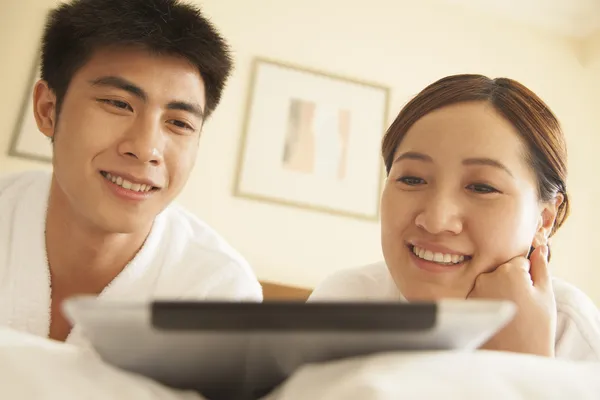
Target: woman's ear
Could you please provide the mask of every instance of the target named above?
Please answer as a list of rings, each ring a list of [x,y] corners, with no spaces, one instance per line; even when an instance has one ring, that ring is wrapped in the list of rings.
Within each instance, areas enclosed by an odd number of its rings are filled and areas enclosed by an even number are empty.
[[[50,89],[46,81],[40,80],[35,84],[33,92],[33,108],[35,120],[39,130],[46,136],[52,140],[54,137],[56,125],[56,97],[52,89]]]
[[[541,204],[539,220],[537,230],[535,236],[534,235],[533,247],[537,247],[541,245],[547,245],[554,226],[560,205],[564,202],[564,194],[558,193],[555,198],[550,201]]]

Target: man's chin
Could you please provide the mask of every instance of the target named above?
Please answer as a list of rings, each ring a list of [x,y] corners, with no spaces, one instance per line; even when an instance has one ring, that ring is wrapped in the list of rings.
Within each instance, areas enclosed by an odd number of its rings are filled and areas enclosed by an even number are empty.
[[[153,219],[146,216],[134,215],[127,215],[127,213],[121,212],[111,213],[111,216],[100,216],[96,219],[95,224],[97,229],[108,234],[131,234],[148,232],[153,223]]]

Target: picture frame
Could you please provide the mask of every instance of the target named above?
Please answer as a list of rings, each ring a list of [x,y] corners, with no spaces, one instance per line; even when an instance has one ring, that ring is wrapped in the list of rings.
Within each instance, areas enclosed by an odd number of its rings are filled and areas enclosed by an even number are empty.
[[[33,111],[33,102],[32,97],[34,85],[40,78],[40,59],[37,57],[29,76],[26,88],[24,92],[22,103],[18,118],[14,128],[9,147],[8,154],[10,156],[39,162],[52,163],[52,146],[51,141],[38,130]]]
[[[237,197],[330,214],[374,221],[379,218],[379,201],[385,174],[380,151],[381,141],[387,125],[390,91],[386,86],[261,57],[257,57],[253,61],[233,194]]]

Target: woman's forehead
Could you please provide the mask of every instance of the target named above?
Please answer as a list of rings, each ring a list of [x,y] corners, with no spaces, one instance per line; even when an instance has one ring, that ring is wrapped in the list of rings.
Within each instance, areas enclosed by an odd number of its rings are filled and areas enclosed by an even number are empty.
[[[396,151],[397,155],[406,151],[415,151],[425,153],[434,159],[445,159],[479,157],[499,158],[506,163],[522,163],[524,151],[523,142],[516,129],[509,121],[496,111],[492,104],[484,102],[474,102],[470,103],[461,103],[444,107],[427,114],[416,122],[408,131]]]

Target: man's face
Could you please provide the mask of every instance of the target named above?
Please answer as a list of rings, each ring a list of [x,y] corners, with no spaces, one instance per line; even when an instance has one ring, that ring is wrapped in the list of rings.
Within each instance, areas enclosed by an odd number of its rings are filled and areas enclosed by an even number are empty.
[[[190,63],[181,58],[155,55],[141,50],[123,49],[99,50],[72,78],[62,104],[58,121],[54,114],[53,95],[44,82],[37,83],[34,97],[38,126],[45,135],[54,138],[54,174],[59,191],[76,214],[100,230],[117,233],[129,233],[146,227],[180,193],[188,178],[195,161],[205,106],[205,87],[199,71]]]

